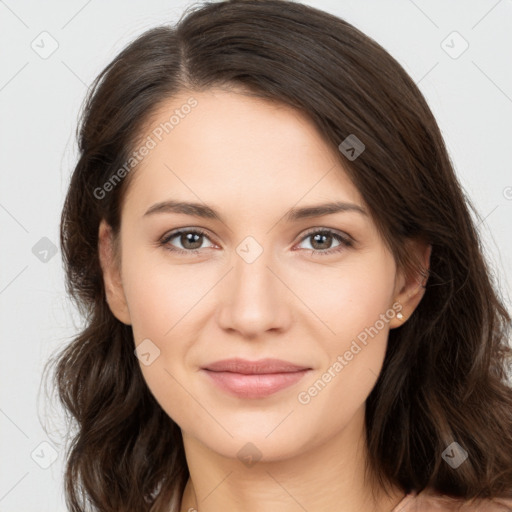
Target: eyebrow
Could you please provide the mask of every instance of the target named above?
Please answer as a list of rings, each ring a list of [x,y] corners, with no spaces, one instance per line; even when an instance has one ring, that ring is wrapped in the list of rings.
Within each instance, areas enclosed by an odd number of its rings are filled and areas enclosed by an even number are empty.
[[[154,204],[145,212],[144,217],[160,213],[173,213],[182,214],[204,218],[217,220],[224,223],[222,216],[214,209],[204,204],[169,200]],[[337,213],[350,211],[359,213],[368,216],[367,211],[362,207],[353,203],[339,202],[340,201],[298,208],[291,208],[285,215],[287,221],[292,222],[307,218],[313,218]]]

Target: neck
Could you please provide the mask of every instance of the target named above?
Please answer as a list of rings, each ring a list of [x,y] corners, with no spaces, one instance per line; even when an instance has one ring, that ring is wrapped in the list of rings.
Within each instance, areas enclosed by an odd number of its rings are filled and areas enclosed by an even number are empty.
[[[211,450],[195,438],[190,437],[183,433],[184,444],[190,475],[183,494],[180,512],[217,512],[242,509],[246,512],[296,512],[300,510],[321,510],[325,512],[389,512],[403,499],[404,493],[399,487],[391,487],[389,495],[381,488],[371,488],[366,478],[364,465],[366,448],[363,407],[343,431],[304,452],[286,459],[267,461],[259,461],[249,467],[237,459],[226,458]]]

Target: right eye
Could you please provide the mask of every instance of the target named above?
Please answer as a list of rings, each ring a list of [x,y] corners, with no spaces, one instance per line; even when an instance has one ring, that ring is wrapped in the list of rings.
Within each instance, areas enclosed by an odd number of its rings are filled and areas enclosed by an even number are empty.
[[[164,248],[172,252],[177,252],[183,254],[197,254],[202,247],[202,243],[206,237],[209,239],[207,233],[204,231],[196,229],[185,229],[181,228],[181,229],[166,234],[159,242]],[[182,248],[174,246],[171,242],[175,238],[182,246]]]

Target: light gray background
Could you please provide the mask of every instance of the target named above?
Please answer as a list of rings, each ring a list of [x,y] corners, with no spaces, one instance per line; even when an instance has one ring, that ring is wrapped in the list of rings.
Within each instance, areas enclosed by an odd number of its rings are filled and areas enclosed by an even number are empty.
[[[58,235],[60,212],[76,153],[74,136],[78,111],[89,84],[102,68],[133,38],[152,26],[176,21],[187,3],[170,0],[119,1],[80,0],[47,2],[0,0],[0,173],[0,222],[2,233],[0,276],[1,352],[0,373],[0,512],[65,511],[62,490],[63,449],[57,442],[62,426],[59,408],[45,402],[44,388],[37,403],[43,365],[54,350],[68,342],[82,324],[65,294]],[[479,226],[504,294],[510,295],[512,275],[512,242],[510,238],[512,214],[512,34],[512,0],[452,1],[428,0],[314,0],[305,2],[346,19],[385,47],[405,68],[424,93],[438,121],[460,180],[484,220]],[[57,254],[43,253],[38,244],[44,236],[57,247]],[[452,31],[457,31],[470,47],[455,59],[465,43]],[[41,417],[51,427],[48,433],[40,426]],[[52,44],[59,44],[55,52],[44,59]]]

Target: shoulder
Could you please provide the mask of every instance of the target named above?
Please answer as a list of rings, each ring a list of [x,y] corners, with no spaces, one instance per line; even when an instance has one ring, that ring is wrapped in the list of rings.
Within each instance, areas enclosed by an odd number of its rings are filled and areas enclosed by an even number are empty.
[[[419,493],[411,492],[394,508],[392,512],[512,512],[512,498],[505,498],[483,499],[468,501],[461,498],[455,498],[440,494],[430,489],[427,489]]]

